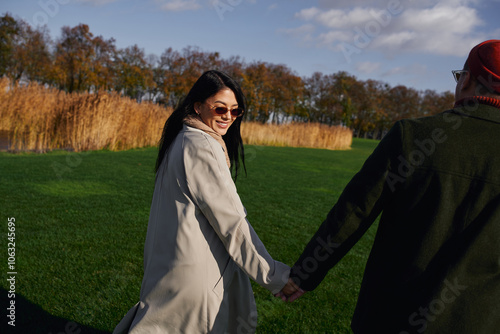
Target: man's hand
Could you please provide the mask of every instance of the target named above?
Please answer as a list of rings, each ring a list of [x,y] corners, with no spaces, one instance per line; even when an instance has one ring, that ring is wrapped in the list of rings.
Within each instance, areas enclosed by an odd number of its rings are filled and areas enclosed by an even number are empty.
[[[284,301],[292,302],[302,296],[302,295],[306,292],[296,285],[294,281],[290,278],[289,279],[287,283],[282,289],[279,293],[275,294],[275,297],[281,298]]]

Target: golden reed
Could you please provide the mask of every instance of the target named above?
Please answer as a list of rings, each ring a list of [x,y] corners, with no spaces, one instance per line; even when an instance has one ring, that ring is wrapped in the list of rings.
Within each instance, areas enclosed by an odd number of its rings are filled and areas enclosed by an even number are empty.
[[[0,82],[0,131],[9,134],[10,151],[33,151],[42,152],[55,149],[68,149],[76,151],[98,150],[102,149],[117,150],[154,146],[158,144],[165,121],[173,110],[148,102],[139,103],[129,98],[123,97],[116,93],[100,92],[96,94],[90,93],[74,93],[70,94],[51,88],[46,88],[36,83],[31,83],[27,86],[12,86],[7,78],[2,78]],[[245,144],[323,148],[335,150],[349,149],[352,142],[352,130],[342,127],[331,127],[326,125],[311,123],[293,123],[285,125],[271,125],[252,122],[242,122],[242,136]]]
[[[27,86],[10,86],[7,79],[1,79],[0,84],[0,130],[9,132],[10,150],[15,151],[24,151],[29,150],[41,152],[54,149],[71,149],[76,151],[97,150],[102,149],[119,150],[157,145],[165,120],[171,111],[153,103],[145,102],[140,104],[129,98],[122,97],[116,93],[100,92],[96,94],[86,93],[74,93],[70,94],[51,88],[46,88],[36,83],[31,83]]]
[[[352,142],[352,130],[345,127],[337,126],[332,126],[316,123],[294,123],[278,125],[270,124],[262,125],[264,124],[253,122],[244,122],[242,125],[242,136],[245,144],[258,145],[300,147],[315,148],[319,148],[335,150],[343,150],[350,149]]]

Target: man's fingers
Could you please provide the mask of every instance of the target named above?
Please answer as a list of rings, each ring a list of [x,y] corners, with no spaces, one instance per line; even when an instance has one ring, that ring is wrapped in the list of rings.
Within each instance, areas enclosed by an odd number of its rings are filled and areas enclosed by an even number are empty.
[[[292,302],[301,297],[305,292],[305,291],[299,288],[297,291],[288,297],[288,302]]]

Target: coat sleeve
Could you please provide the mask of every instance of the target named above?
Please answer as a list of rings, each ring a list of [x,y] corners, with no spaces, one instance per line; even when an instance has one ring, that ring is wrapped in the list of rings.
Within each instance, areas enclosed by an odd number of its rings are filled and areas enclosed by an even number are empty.
[[[256,282],[273,293],[279,292],[288,280],[290,267],[273,259],[246,218],[246,213],[239,197],[226,162],[225,155],[219,143],[202,133],[196,133],[195,135],[184,139],[184,163],[187,185],[193,200],[203,213],[222,241],[230,256],[245,273]]]
[[[381,212],[385,203],[393,196],[399,185],[400,177],[397,173],[397,158],[401,151],[402,135],[401,123],[397,122],[366,161],[361,169],[351,180],[345,188],[337,202],[328,214],[325,220],[306,246],[302,254],[292,268],[290,276],[303,290],[310,291],[318,286],[332,267],[339,262],[348,251],[354,246],[375,220]]]

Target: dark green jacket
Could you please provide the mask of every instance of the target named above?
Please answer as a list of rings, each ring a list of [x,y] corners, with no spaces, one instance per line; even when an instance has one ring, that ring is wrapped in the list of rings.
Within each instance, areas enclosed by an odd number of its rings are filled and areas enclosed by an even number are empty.
[[[500,108],[475,102],[431,117],[397,122],[346,187],[339,199],[307,246],[292,270],[292,277],[306,292],[315,289],[330,269],[346,254],[381,213],[381,219],[365,271],[352,324],[353,333],[475,333],[500,333]]]

